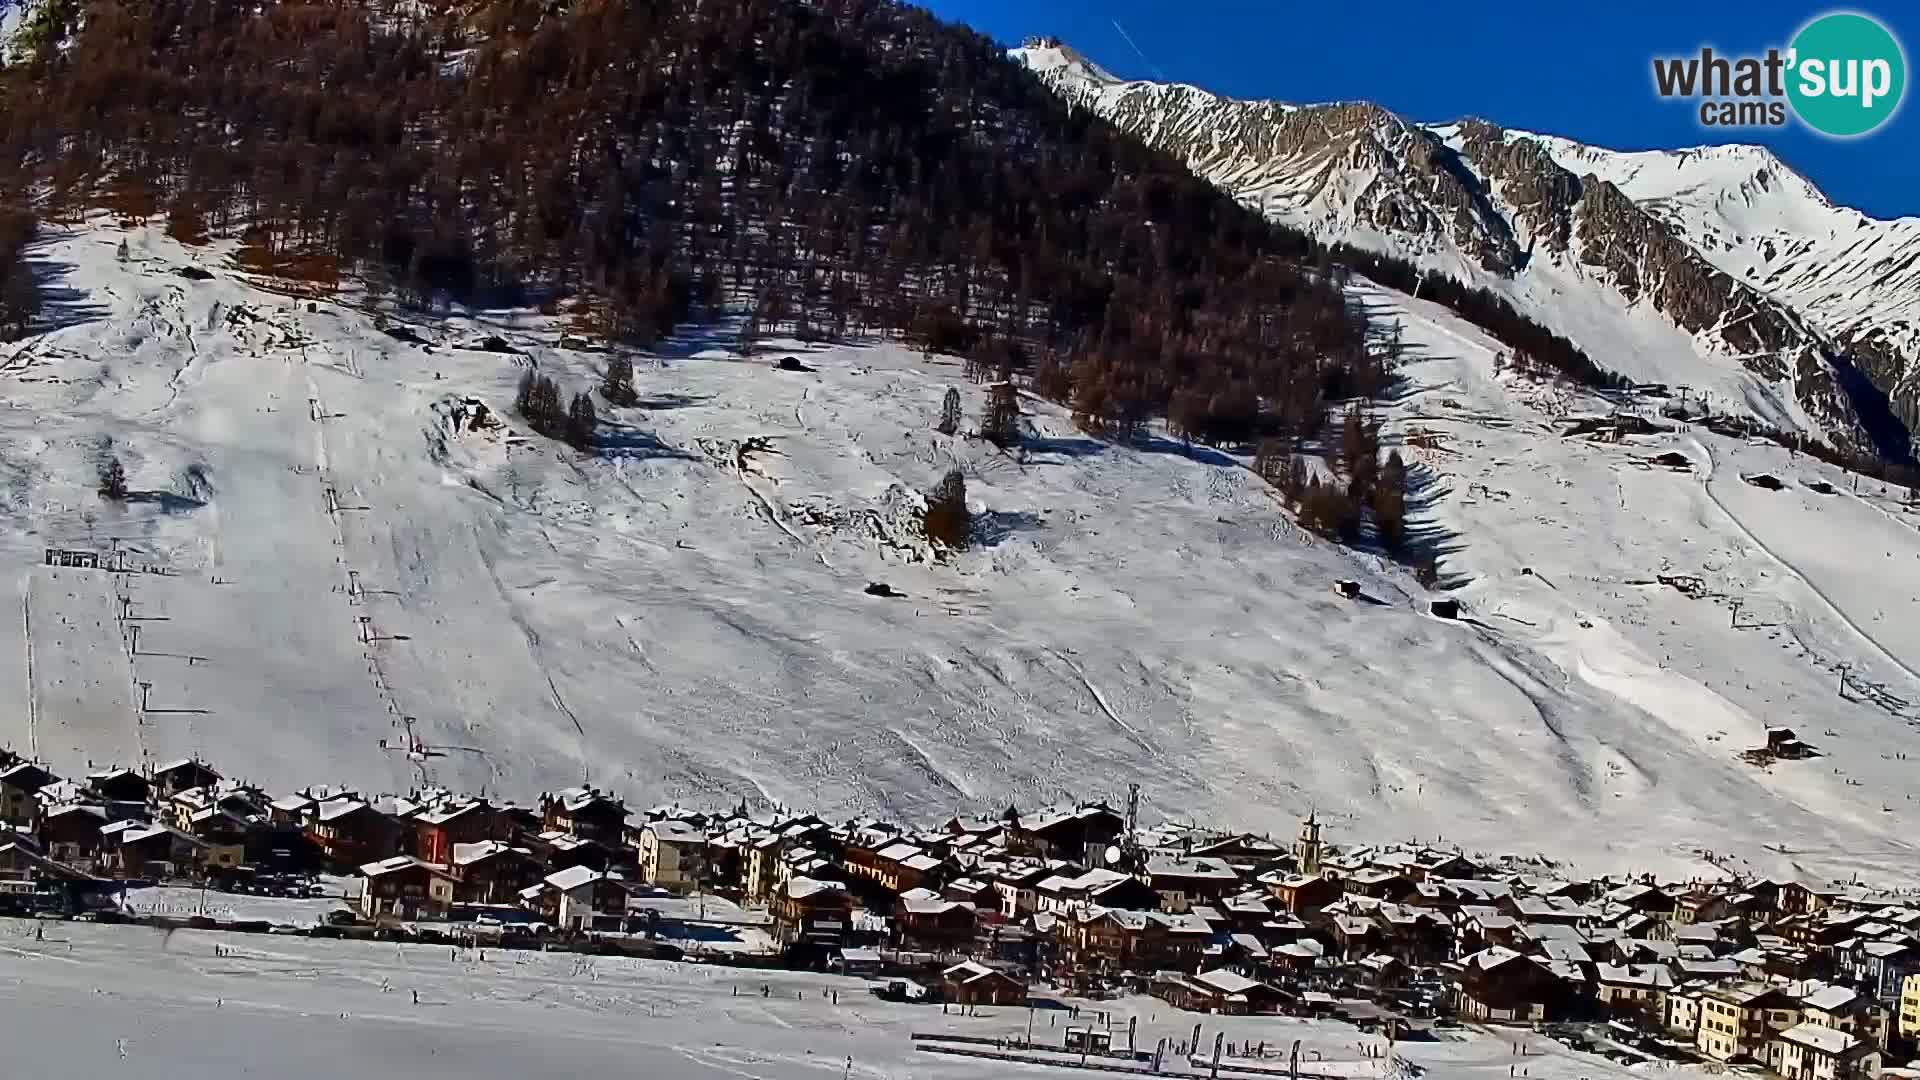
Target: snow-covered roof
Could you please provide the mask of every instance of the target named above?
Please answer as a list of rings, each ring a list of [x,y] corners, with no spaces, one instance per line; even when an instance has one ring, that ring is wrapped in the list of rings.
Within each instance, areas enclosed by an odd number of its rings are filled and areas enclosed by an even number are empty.
[[[1853,1035],[1827,1026],[1811,1022],[1803,1022],[1782,1032],[1778,1038],[1828,1054],[1841,1054],[1852,1048],[1858,1041]]]
[[[942,975],[945,980],[968,984],[984,979],[995,978],[1013,978],[1013,977],[973,960],[967,960],[943,970]]]
[[[320,822],[329,822],[369,808],[369,804],[357,799],[335,799],[320,804],[317,817]]]
[[[418,867],[434,870],[432,866],[412,856],[402,855],[361,865],[358,872],[363,876],[369,878],[375,878],[386,874]]]
[[[845,885],[839,882],[822,880],[803,876],[796,876],[789,879],[786,884],[786,892],[790,899],[804,899],[832,893],[844,893],[846,889]]]
[[[1264,984],[1227,969],[1219,969],[1194,976],[1194,981],[1226,994],[1244,994]]]
[[[1859,999],[1859,994],[1853,988],[1829,984],[1801,997],[1801,1004],[1808,1008],[1829,1012],[1846,1008]]]
[[[605,879],[606,875],[587,866],[582,865],[572,867],[547,875],[543,880],[547,885],[564,892],[569,892],[579,888]]]
[[[452,845],[452,864],[456,866],[466,866],[509,851],[518,851],[523,854],[530,854],[524,849],[515,848],[502,841],[494,840],[486,840],[470,843],[456,843]]]
[[[705,831],[681,820],[671,819],[664,819],[648,824],[645,828],[661,842],[679,844],[701,844],[707,840]]]
[[[1670,968],[1659,964],[1632,965],[1599,964],[1597,968],[1597,980],[1604,984],[1653,989],[1668,989],[1678,984]]]

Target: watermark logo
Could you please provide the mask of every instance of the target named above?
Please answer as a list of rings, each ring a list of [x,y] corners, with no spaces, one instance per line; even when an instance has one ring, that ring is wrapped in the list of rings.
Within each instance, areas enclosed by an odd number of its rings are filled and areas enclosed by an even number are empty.
[[[1772,48],[1757,56],[1724,56],[1704,47],[1697,56],[1654,58],[1654,84],[1659,97],[1697,100],[1700,123],[1714,127],[1782,127],[1792,115],[1813,131],[1838,139],[1865,135],[1884,125],[1899,108],[1906,86],[1907,64],[1901,44],[1883,24],[1869,16],[1852,12],[1836,12],[1817,17],[1800,29],[1786,49]]]

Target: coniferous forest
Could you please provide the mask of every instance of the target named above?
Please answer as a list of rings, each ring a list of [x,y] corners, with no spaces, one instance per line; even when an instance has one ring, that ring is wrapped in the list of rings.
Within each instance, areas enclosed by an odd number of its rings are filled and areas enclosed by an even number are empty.
[[[45,216],[60,220],[102,203],[130,216],[162,216],[176,237],[243,236],[242,263],[330,288],[348,275],[410,306],[483,299],[548,304],[604,337],[643,343],[725,312],[746,316],[748,331],[833,336],[885,330],[1025,376],[1036,390],[1070,403],[1089,429],[1125,437],[1176,402],[1183,437],[1243,443],[1264,432],[1318,430],[1326,400],[1377,391],[1385,376],[1310,241],[1234,204],[1175,162],[1056,100],[988,40],[886,0],[601,0],[567,8],[508,0],[454,6],[189,0],[95,0],[71,42],[7,73],[0,137],[26,170],[8,179],[13,202],[37,179]]]

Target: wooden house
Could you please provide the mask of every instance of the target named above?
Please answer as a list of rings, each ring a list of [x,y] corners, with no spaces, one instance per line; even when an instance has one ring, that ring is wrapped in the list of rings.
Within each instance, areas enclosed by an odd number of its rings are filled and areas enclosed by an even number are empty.
[[[447,803],[422,811],[412,819],[415,843],[414,854],[423,861],[442,866],[451,866],[455,846],[473,844],[495,838],[493,808],[484,800],[474,799]]]
[[[413,920],[444,916],[454,901],[455,880],[449,871],[409,855],[399,855],[360,866],[357,872],[365,880],[359,907],[360,916],[370,922],[386,918]]]
[[[844,883],[792,876],[778,892],[772,906],[774,939],[784,946],[809,945],[834,946],[844,941],[850,931],[853,903]]]
[[[1192,1012],[1222,1015],[1246,1015],[1276,1012],[1283,1001],[1281,993],[1272,986],[1230,970],[1220,969],[1196,975],[1167,971],[1156,973],[1150,984],[1150,994],[1168,1002],[1176,1008]]]
[[[1525,1023],[1555,1019],[1564,1012],[1572,996],[1563,980],[1534,958],[1503,947],[1493,947],[1464,958],[1456,988],[1459,1014],[1465,1019],[1487,1023]]]
[[[1027,988],[1024,982],[1004,972],[973,961],[966,961],[943,970],[941,977],[942,996],[946,1001],[963,1005],[1006,1006],[1023,1006],[1027,999]]]
[[[0,772],[0,821],[17,827],[31,829],[37,825],[41,809],[38,793],[58,780],[49,770],[35,763],[22,761],[14,764]]]
[[[600,843],[609,851],[623,847],[628,813],[624,801],[591,787],[581,787],[542,796],[541,809],[543,830],[574,835]]]
[[[547,871],[526,848],[512,846],[500,840],[483,840],[475,842],[454,844],[450,854],[450,870],[455,879],[455,901],[463,903],[490,904],[510,904],[527,888],[541,881]]]
[[[948,900],[929,890],[917,889],[901,894],[895,911],[893,925],[899,944],[906,948],[938,950],[961,948],[972,941],[978,929],[978,916],[974,906],[967,902]]]
[[[216,770],[195,758],[187,758],[173,761],[155,768],[151,782],[161,798],[169,798],[183,791],[196,788],[211,788],[220,783],[223,778]]]

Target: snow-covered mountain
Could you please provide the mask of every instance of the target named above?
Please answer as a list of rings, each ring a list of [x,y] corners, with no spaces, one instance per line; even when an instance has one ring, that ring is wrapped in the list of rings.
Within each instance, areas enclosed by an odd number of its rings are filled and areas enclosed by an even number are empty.
[[[1523,313],[1578,343],[1602,366],[1639,379],[1665,378],[1711,397],[1717,407],[1746,410],[1778,427],[1811,431],[1856,448],[1901,448],[1905,431],[1851,374],[1855,365],[1894,400],[1894,411],[1909,423],[1920,417],[1920,394],[1910,369],[1920,345],[1920,219],[1883,222],[1829,203],[1811,184],[1758,147],[1722,147],[1625,155],[1472,120],[1440,126],[1416,124],[1368,103],[1298,105],[1224,98],[1191,86],[1119,80],[1058,41],[1042,40],[1011,53],[1062,95],[1184,159],[1195,172],[1270,217],[1327,239],[1391,253],[1504,295]]]
[[[1852,356],[1889,395],[1908,426],[1920,425],[1920,217],[1880,220],[1833,202],[1764,147],[1740,145],[1626,153],[1599,149],[1552,136],[1514,135],[1539,142],[1566,169],[1612,182],[1647,212],[1661,218],[1718,268],[1801,312]]]
[[[1389,438],[1416,463],[1412,523],[1465,618],[1439,619],[1406,569],[1304,534],[1240,459],[1159,439],[1124,448],[1081,436],[1063,409],[1031,398],[1019,454],[933,430],[950,384],[976,417],[985,398],[953,360],[883,343],[810,350],[798,371],[732,350],[733,331],[636,356],[641,406],[607,411],[595,457],[534,436],[508,414],[529,364],[574,390],[594,384],[607,355],[575,347],[566,319],[520,310],[414,317],[351,294],[295,299],[232,268],[229,247],[183,248],[160,230],[51,226],[30,257],[49,305],[29,337],[0,351],[0,612],[0,741],[69,770],[203,754],[228,772],[278,789],[325,780],[398,791],[429,781],[518,799],[590,778],[639,802],[773,800],[839,815],[880,812],[920,819],[1146,788],[1148,813],[1287,834],[1311,807],[1344,839],[1428,837],[1484,852],[1541,852],[1598,869],[1704,870],[1708,862],[1780,872],[1910,879],[1920,818],[1907,759],[1920,757],[1920,518],[1898,497],[1782,449],[1685,429],[1610,444],[1563,436],[1566,416],[1609,411],[1610,402],[1502,367],[1496,342],[1435,305],[1358,283],[1356,300],[1405,335],[1404,391],[1382,406]],[[919,494],[958,465],[978,524],[973,550],[936,560],[915,528]],[[1823,757],[1763,765],[1741,759],[1775,725],[1790,726]],[[45,565],[47,547],[121,553],[132,574]],[[126,464],[130,497],[120,505],[95,494],[97,468],[111,455]],[[414,761],[399,752],[410,732],[441,755]],[[1359,581],[1361,600],[1335,595],[1335,579]]]

